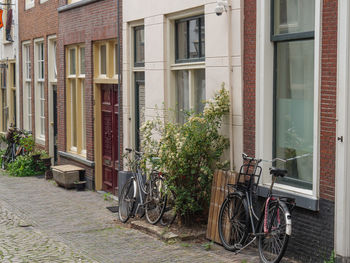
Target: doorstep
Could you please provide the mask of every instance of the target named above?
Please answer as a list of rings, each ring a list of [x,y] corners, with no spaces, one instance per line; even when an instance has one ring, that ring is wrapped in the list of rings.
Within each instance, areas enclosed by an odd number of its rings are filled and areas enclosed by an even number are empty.
[[[156,225],[152,225],[145,221],[141,220],[135,220],[130,223],[131,227],[131,228],[136,229],[149,234],[153,235],[162,240],[166,242],[174,240],[184,241],[188,241],[205,238],[205,230],[201,231],[203,232],[191,233],[177,234],[172,232],[166,227],[161,227]]]

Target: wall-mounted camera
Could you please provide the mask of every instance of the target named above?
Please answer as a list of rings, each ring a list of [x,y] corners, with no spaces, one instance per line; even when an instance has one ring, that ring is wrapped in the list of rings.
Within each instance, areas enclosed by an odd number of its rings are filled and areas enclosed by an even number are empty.
[[[227,11],[228,4],[228,0],[217,0],[217,4],[215,8],[215,12],[217,16],[221,16],[224,11]]]

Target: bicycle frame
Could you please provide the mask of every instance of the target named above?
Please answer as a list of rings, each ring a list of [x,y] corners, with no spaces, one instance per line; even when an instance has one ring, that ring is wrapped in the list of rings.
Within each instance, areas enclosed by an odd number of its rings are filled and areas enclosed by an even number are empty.
[[[274,202],[273,213],[275,217],[279,206],[283,207],[285,211],[286,229],[286,234],[291,235],[291,219],[290,210],[294,209],[295,203],[291,204],[293,208],[289,209],[285,203],[290,204],[292,199],[285,197],[273,194],[272,192],[273,186],[277,178],[274,176],[267,195],[262,207],[261,212],[259,217],[256,215],[253,204],[253,195],[258,187],[262,171],[262,167],[258,164],[262,161],[259,159],[247,158],[247,163],[242,165],[239,174],[237,183],[236,190],[243,192],[246,197],[248,207],[251,230],[250,235],[254,236],[253,240],[251,241],[242,248],[239,251],[250,245],[259,235],[265,235],[264,231],[260,233],[259,230],[260,226],[264,223],[264,212],[266,208],[268,202]],[[241,182],[241,176],[244,176],[244,183]],[[245,180],[248,175],[249,180]],[[281,199],[286,199],[286,200],[281,202]],[[268,232],[271,232],[271,229],[268,229]],[[255,183],[255,178],[257,179]]]

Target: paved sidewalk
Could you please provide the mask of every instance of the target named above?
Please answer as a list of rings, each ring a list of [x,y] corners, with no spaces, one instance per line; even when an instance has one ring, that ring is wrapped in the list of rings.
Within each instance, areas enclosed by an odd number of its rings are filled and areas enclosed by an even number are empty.
[[[73,190],[69,191],[58,187],[51,181],[35,178],[17,178],[9,177],[2,172],[0,176],[0,262],[124,262],[189,262],[193,263],[216,262],[259,262],[256,252],[251,250],[238,255],[224,250],[221,246],[215,245],[207,252],[202,244],[186,243],[166,244],[159,240],[135,230],[127,228],[115,222],[117,216],[109,211],[104,207],[113,205],[109,201],[105,201],[102,195],[91,191],[77,192]]]

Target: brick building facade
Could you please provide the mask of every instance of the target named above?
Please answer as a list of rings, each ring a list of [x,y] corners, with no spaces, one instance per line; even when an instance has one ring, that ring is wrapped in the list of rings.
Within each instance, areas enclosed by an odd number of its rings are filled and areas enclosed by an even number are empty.
[[[300,190],[290,187],[282,187],[278,190],[284,194],[292,196],[296,198],[298,206],[293,214],[293,234],[287,250],[287,255],[298,258],[304,262],[322,262],[329,257],[334,247],[335,194],[336,154],[337,62],[337,45],[338,1],[334,0],[327,1],[315,1],[315,29],[308,37],[294,42],[313,41],[314,45],[314,61],[319,63],[314,66],[315,77],[314,86],[314,95],[315,108],[315,124],[312,135],[318,140],[314,143],[313,162],[316,167],[313,169],[312,186],[309,191]],[[267,132],[266,127],[276,125],[277,117],[270,119],[265,116],[273,116],[280,102],[275,98],[273,102],[267,95],[278,96],[278,76],[282,66],[276,67],[278,52],[282,53],[281,48],[270,30],[276,26],[270,13],[271,7],[269,1],[265,3],[253,0],[245,0],[244,47],[244,121],[244,151],[251,155],[266,159],[271,159],[277,156],[278,150],[263,150],[270,146],[263,142]],[[277,136],[276,126],[268,136]],[[271,100],[273,107],[267,109],[263,104],[269,104]],[[298,1],[302,5],[306,1]],[[304,56],[304,65],[307,63]],[[288,43],[286,38],[283,43]],[[273,142],[274,146],[279,142]],[[291,47],[288,52],[292,53]],[[283,63],[288,63],[285,59]],[[308,71],[304,67],[304,72]]]
[[[118,100],[119,71],[118,46],[118,29],[117,24],[118,14],[117,10],[118,0],[89,1],[89,0],[73,1],[60,0],[58,11],[59,25],[58,44],[58,131],[59,164],[75,164],[85,169],[89,189],[105,190],[113,193],[117,188],[118,150],[118,110],[121,111],[121,104]]]
[[[37,145],[41,148],[45,149],[52,157],[54,154],[54,147],[55,143],[54,132],[55,123],[53,117],[55,110],[52,103],[55,86],[56,73],[55,72],[56,64],[54,60],[56,56],[55,47],[56,36],[58,28],[58,18],[57,14],[58,0],[40,0],[30,1],[26,0],[18,2],[19,22],[19,85],[20,89],[18,110],[20,111],[20,127],[32,131],[34,137]]]

